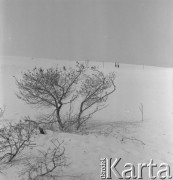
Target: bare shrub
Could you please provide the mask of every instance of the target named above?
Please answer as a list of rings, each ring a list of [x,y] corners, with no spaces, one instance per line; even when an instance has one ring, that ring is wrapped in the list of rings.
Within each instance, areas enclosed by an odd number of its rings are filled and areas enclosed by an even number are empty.
[[[24,149],[25,148],[33,144],[31,142],[31,137],[34,131],[34,129],[29,128],[28,124],[24,123],[21,122],[21,120],[18,124],[14,125],[11,124],[11,123],[7,126],[4,127],[0,129],[0,162],[3,163],[8,163],[13,161],[16,156],[18,156]]]
[[[113,73],[106,75],[102,72],[96,67],[90,67],[86,64],[81,64],[77,62],[76,68],[65,68],[67,67],[60,68],[58,67],[45,70],[41,68],[36,68],[23,74],[21,79],[19,81],[16,77],[16,82],[19,89],[17,96],[18,98],[23,100],[27,103],[33,105],[37,107],[44,107],[49,108],[50,112],[47,116],[46,121],[50,123],[54,123],[57,122],[59,129],[63,131],[67,131],[74,128],[78,130],[80,128],[84,125],[86,121],[92,117],[96,112],[104,108],[104,105],[107,100],[109,95],[113,93],[116,89],[114,84],[115,74]]]
[[[61,144],[57,139],[58,145],[52,142],[54,146],[54,148],[48,148],[48,150],[46,151],[39,151],[39,157],[33,160],[28,160],[25,162],[23,170],[21,171],[19,176],[26,180],[27,177],[27,180],[46,180],[48,179],[53,180],[61,176],[62,167],[63,167],[67,166],[66,159],[65,154],[64,156],[65,150],[65,148],[61,146],[63,142]]]

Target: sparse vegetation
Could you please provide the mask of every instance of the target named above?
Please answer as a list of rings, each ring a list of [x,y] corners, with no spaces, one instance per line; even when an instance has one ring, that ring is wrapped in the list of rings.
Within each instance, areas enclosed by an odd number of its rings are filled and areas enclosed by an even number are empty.
[[[65,150],[65,148],[61,146],[63,142],[60,143],[57,139],[55,144],[52,141],[54,148],[50,148],[46,151],[39,151],[39,154],[37,158],[33,160],[27,160],[24,165],[24,167],[20,174],[20,175],[23,179],[32,180],[44,180],[49,178],[50,180],[54,180],[54,179],[59,177],[60,176],[61,168],[67,166],[66,158],[64,154]],[[58,145],[57,143],[58,141]]]
[[[32,145],[31,140],[32,135],[34,131],[34,129],[29,128],[27,124],[21,122],[15,125],[10,124],[0,129],[0,163],[9,163],[13,161],[25,148],[31,145]]]
[[[87,120],[91,118],[93,114],[100,110],[104,108],[105,103],[107,100],[108,96],[114,92],[116,88],[114,83],[115,75],[116,74],[112,73],[106,75],[97,68],[95,67],[90,67],[86,64],[77,63],[75,68],[58,67],[54,68],[50,68],[45,70],[41,68],[36,68],[23,74],[22,79],[18,80],[16,77],[16,82],[19,89],[17,96],[20,99],[24,100],[26,103],[34,105],[38,107],[45,107],[50,109],[52,111],[45,118],[47,122],[52,123],[58,123],[59,130],[65,131],[78,130],[85,124]]]

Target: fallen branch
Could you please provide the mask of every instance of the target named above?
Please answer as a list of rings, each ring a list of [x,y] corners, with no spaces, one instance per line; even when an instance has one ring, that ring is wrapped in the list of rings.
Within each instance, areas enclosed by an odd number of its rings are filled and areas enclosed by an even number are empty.
[[[144,145],[146,144],[142,141],[138,139],[134,138],[123,137],[121,141],[125,141],[123,140],[126,139],[137,141]]]

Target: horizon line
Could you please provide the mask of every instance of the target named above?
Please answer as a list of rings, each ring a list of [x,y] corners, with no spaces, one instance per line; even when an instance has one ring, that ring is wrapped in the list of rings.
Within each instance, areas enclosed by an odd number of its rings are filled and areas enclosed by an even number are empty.
[[[31,58],[31,60],[38,59],[51,60],[66,61],[85,61],[98,62],[111,63],[118,62],[120,64],[134,65],[145,66],[157,67],[166,68],[173,68],[173,65],[169,66],[165,66],[167,65],[163,66],[153,65],[147,64],[141,63],[143,64],[139,63],[129,63],[120,61],[106,60],[108,61],[100,60],[93,60],[87,59],[83,60],[85,59],[81,60],[83,59],[78,60],[70,59],[57,59],[56,57],[52,58],[54,57],[51,58],[41,57],[25,56],[0,56],[0,58]]]

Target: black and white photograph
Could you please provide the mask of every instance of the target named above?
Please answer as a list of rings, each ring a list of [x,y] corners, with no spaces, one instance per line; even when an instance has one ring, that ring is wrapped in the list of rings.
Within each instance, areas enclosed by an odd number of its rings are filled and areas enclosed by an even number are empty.
[[[128,179],[159,180],[173,178],[173,0],[0,0],[0,180],[75,180]]]

